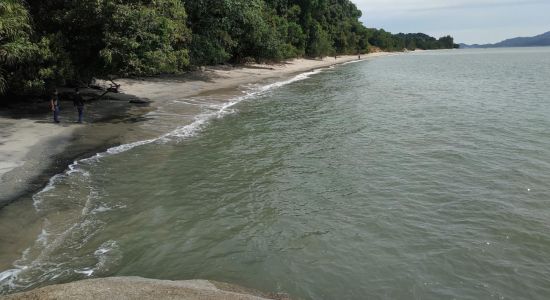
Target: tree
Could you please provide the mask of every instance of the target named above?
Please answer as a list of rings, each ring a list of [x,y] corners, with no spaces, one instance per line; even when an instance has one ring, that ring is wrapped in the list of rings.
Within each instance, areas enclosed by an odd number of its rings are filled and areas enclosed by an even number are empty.
[[[38,48],[31,42],[30,38],[32,30],[30,23],[30,19],[28,11],[21,1],[15,0],[3,0],[0,4],[0,94],[4,94],[12,83],[12,79],[24,64],[28,63]]]
[[[185,26],[187,16],[183,6],[179,0],[158,0],[147,4],[140,3],[122,4],[115,2],[108,2],[102,9],[105,15],[103,37],[104,47],[99,50],[99,54],[102,74],[117,74],[121,76],[148,76],[163,73],[179,73],[189,65],[189,55],[186,47],[190,37],[190,30]]]
[[[454,45],[454,40],[451,36],[447,35],[449,36],[445,36],[438,39],[438,41],[440,48],[445,49],[452,49]]]
[[[310,39],[308,45],[307,52],[309,56],[314,57],[321,57],[326,56],[333,53],[332,43],[327,32],[322,28],[320,24],[316,23],[312,27],[310,35]]]
[[[71,77],[72,69],[66,58],[67,54],[59,43],[60,34],[45,35],[38,38],[32,28],[30,14],[23,1],[17,0],[4,0],[0,5],[0,94],[5,93],[7,89],[21,93],[42,93],[51,85],[62,82],[64,78]]]

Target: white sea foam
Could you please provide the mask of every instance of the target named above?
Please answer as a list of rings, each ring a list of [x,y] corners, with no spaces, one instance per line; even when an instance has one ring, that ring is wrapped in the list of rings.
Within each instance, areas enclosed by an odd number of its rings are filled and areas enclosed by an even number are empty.
[[[365,61],[366,60],[359,59],[358,60],[354,60],[342,63],[342,65],[345,65],[357,63]]]
[[[43,228],[37,239],[37,242],[44,246],[45,245],[46,245],[48,241],[48,237],[50,234],[44,229]]]
[[[11,269],[1,272],[0,273],[0,291],[7,289],[13,289],[17,287],[16,280],[21,273],[30,266],[20,264],[21,260],[26,260],[30,252],[30,248],[25,249],[23,252],[22,256],[19,260],[15,261],[13,265],[16,269]]]
[[[40,206],[43,200],[42,195],[46,193],[55,189],[56,185],[56,184],[61,178],[65,176],[64,174],[57,174],[50,178],[48,184],[40,191],[32,196],[34,208],[38,211],[40,211]]]
[[[287,85],[292,83],[310,78],[311,75],[317,74],[323,71],[325,69],[316,69],[311,71],[303,73],[302,73],[290,79],[283,81],[277,82],[259,87],[256,91],[253,91],[251,95],[254,96],[258,95],[270,90]]]
[[[4,271],[0,273],[0,282],[2,282],[10,278],[11,278],[16,275],[22,271],[21,269],[11,269]]]
[[[94,253],[94,255],[97,257],[101,257],[105,254],[109,252],[118,247],[116,241],[110,241],[103,243]]]
[[[6,286],[12,288],[13,288],[14,284],[14,281],[17,276],[22,270],[23,269],[10,269],[0,273],[0,287],[2,286]]]
[[[94,272],[94,270],[89,268],[85,268],[81,270],[75,270],[74,272],[79,274],[83,274],[87,276],[88,277],[92,276]]]
[[[118,243],[115,241],[111,240],[104,243],[93,253],[96,258],[97,262],[95,266],[91,271],[92,271],[90,275],[96,273],[102,273],[100,272],[108,271],[111,266],[115,265],[119,262],[122,257],[120,253]]]
[[[103,203],[103,204],[92,210],[91,214],[97,214],[105,212],[110,211],[117,209],[123,209],[127,207],[126,205],[121,205],[109,206]]]
[[[92,209],[92,214],[94,214],[110,211],[113,209],[110,207],[105,206],[101,206],[99,207],[98,207],[93,210]]]

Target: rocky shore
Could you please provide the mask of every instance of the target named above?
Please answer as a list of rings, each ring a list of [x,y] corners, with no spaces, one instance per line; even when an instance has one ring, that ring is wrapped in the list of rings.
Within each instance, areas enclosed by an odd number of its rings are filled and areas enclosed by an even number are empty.
[[[268,299],[285,300],[290,298],[283,294],[268,294],[234,285],[212,281],[202,280],[172,281],[148,279],[137,277],[112,277],[114,278],[93,279],[49,286],[26,292],[0,297],[3,300],[58,300],[69,299],[73,300],[126,299],[132,299],[155,300],[159,299],[214,300],[259,300]]]

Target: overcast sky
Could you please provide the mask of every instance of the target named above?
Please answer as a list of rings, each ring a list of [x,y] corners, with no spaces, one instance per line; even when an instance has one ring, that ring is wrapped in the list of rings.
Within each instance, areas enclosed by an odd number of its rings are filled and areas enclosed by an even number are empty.
[[[525,0],[521,1],[515,0],[352,0],[363,12],[362,22],[368,27],[383,28],[394,33],[403,32],[408,33],[423,32],[438,37],[449,34],[453,36],[456,43],[492,43],[516,36],[533,36],[550,31],[550,0]]]

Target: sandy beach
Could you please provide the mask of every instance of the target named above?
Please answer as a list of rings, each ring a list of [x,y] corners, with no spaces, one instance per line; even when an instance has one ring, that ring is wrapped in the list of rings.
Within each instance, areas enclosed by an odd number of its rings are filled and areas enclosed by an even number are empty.
[[[43,171],[44,165],[44,158],[62,151],[68,140],[79,126],[60,126],[50,123],[46,120],[16,119],[1,117],[0,122],[1,133],[0,138],[0,189],[2,192],[0,198],[0,205],[2,200],[6,201],[12,196],[24,190],[27,183],[39,172]]]
[[[76,158],[90,155],[107,147],[121,142],[126,134],[133,125],[135,118],[145,112],[147,108],[131,106],[125,101],[110,99],[87,104],[84,124],[75,123],[76,115],[71,101],[61,101],[62,112],[60,124],[54,124],[50,115],[47,102],[35,103],[35,108],[27,110],[25,106],[7,108],[0,112],[0,208],[10,203],[26,193],[31,193],[43,187],[53,175],[60,173]]]
[[[255,64],[243,66],[225,66],[209,67],[197,72],[192,72],[187,75],[143,80],[130,79],[118,80],[122,85],[122,91],[136,96],[149,98],[157,101],[161,99],[172,98],[175,96],[184,97],[195,96],[204,93],[219,90],[235,88],[250,83],[256,83],[272,79],[273,80],[285,78],[291,75],[319,68],[327,67],[352,61],[358,60],[358,56],[351,56],[326,57],[323,59],[297,59],[278,64]],[[380,52],[361,56],[361,59],[368,59],[376,57],[391,55],[395,53]]]
[[[321,59],[297,59],[277,64],[256,64],[241,66],[221,66],[209,67],[182,75],[142,79],[117,79],[123,93],[152,100],[152,105],[148,108],[129,104],[127,100],[133,97],[125,95],[94,102],[87,105],[84,125],[74,123],[75,113],[70,101],[62,101],[61,124],[52,124],[46,101],[41,103],[34,113],[20,113],[15,109],[4,111],[0,114],[0,191],[0,208],[26,193],[36,191],[45,185],[50,177],[64,170],[72,160],[90,155],[116,145],[153,137],[161,132],[141,130],[137,128],[144,114],[153,110],[165,100],[195,96],[207,93],[230,93],[247,84],[279,81],[302,72],[357,60],[358,56],[340,56]],[[392,54],[382,52],[362,56],[362,60]],[[189,115],[190,122],[199,111],[190,110]]]

